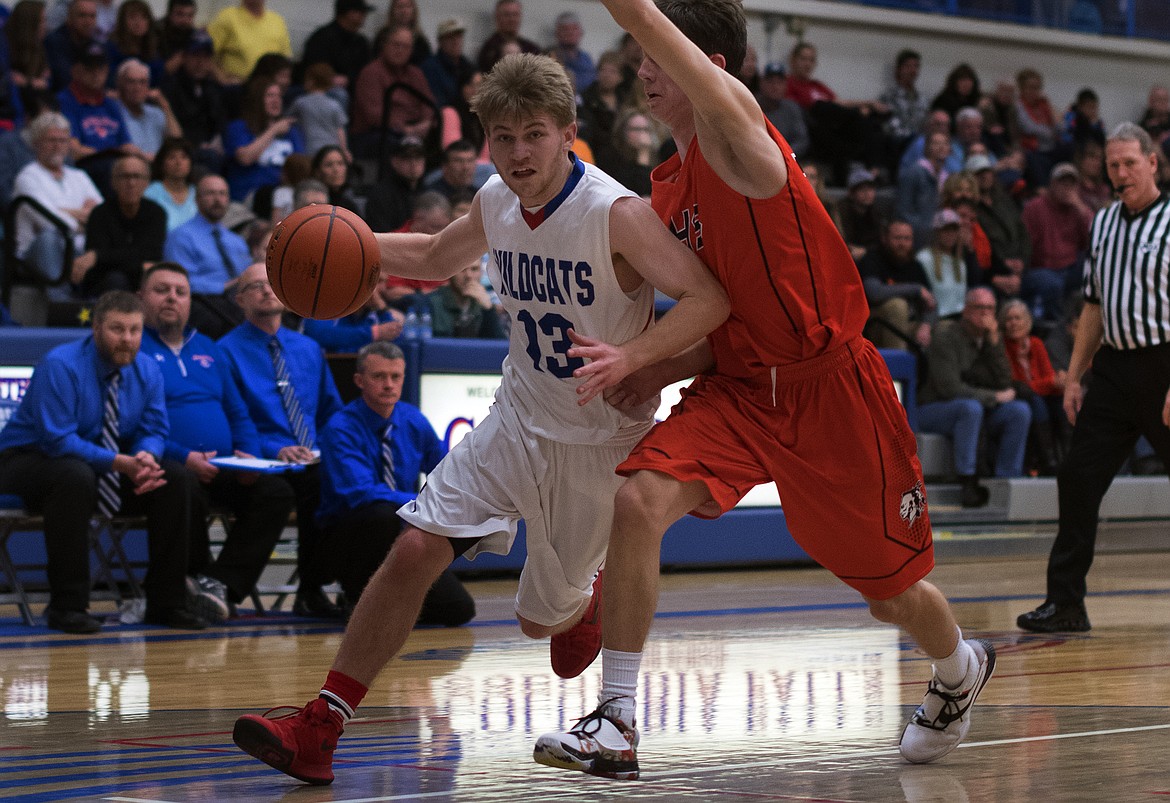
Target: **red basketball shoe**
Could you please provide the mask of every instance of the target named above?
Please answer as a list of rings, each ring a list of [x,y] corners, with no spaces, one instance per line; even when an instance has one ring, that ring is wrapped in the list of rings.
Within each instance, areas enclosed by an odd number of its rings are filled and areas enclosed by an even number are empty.
[[[325,786],[333,781],[332,760],[338,739],[344,730],[340,715],[331,710],[324,699],[316,698],[303,708],[272,718],[266,716],[281,708],[272,709],[263,716],[245,715],[236,720],[232,740],[244,751],[274,768],[306,783]]]
[[[593,583],[593,595],[580,622],[565,632],[552,636],[550,646],[552,668],[557,675],[567,679],[577,677],[587,669],[600,653],[602,640],[601,609],[602,572],[600,570]]]

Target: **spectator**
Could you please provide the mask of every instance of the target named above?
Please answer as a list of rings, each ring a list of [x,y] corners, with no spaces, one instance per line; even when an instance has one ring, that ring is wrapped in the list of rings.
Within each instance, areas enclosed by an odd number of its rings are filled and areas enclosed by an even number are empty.
[[[832,166],[836,186],[844,186],[851,161],[862,161],[869,166],[879,165],[883,162],[879,118],[889,114],[889,109],[885,105],[875,101],[857,100],[839,100],[835,92],[812,76],[817,64],[817,49],[812,43],[802,42],[793,47],[789,58],[788,95],[807,113],[814,158],[819,158]]]
[[[858,168],[851,172],[846,187],[846,196],[837,206],[837,218],[842,236],[849,248],[855,262],[860,262],[867,252],[880,246],[884,228],[884,219],[876,205],[877,188],[873,174],[866,170]]]
[[[835,223],[839,226],[836,203],[828,192],[820,169],[815,162],[807,162],[803,167],[803,172],[813,188],[816,196],[821,202]]]
[[[122,290],[103,295],[94,307],[92,335],[52,349],[39,363],[20,405],[0,434],[0,492],[20,495],[29,509],[43,515],[50,595],[46,616],[49,628],[69,633],[96,633],[102,623],[87,613],[90,588],[90,521],[93,516],[109,517],[119,512],[146,514],[150,563],[145,581],[147,623],[183,629],[205,629],[206,621],[186,610],[184,577],[187,569],[187,534],[193,478],[181,465],[163,456],[167,424],[162,378],[153,358],[139,352],[144,316],[139,298]]]
[[[483,80],[482,74],[475,69],[466,74],[460,84],[458,97],[453,106],[445,106],[440,110],[442,133],[441,146],[445,148],[455,142],[461,140],[469,141],[476,148],[477,154],[476,161],[477,165],[494,170],[491,164],[486,135],[478,118],[471,109],[470,103]]]
[[[29,123],[25,132],[36,158],[19,171],[13,186],[13,196],[27,195],[40,202],[72,231],[74,253],[79,255],[83,253],[85,227],[92,211],[103,199],[97,188],[86,173],[65,164],[69,149],[70,133],[69,121],[58,112],[45,112]],[[72,273],[73,265],[65,265],[66,242],[57,229],[27,205],[17,209],[15,224],[16,252],[28,268],[43,281],[52,284]],[[68,287],[49,287],[48,294],[52,300],[66,300],[71,296]]]
[[[923,349],[929,345],[936,302],[921,264],[914,257],[913,229],[907,221],[894,219],[883,228],[881,247],[868,251],[858,265],[871,314],[863,334],[879,348],[907,349],[907,345]]]
[[[469,191],[473,193],[480,188],[476,184],[476,150],[473,144],[463,139],[452,143],[444,148],[443,159],[439,174],[425,183],[424,189],[439,192],[450,201],[456,193]]]
[[[397,339],[402,333],[405,316],[399,311],[387,305],[380,287],[372,294],[362,308],[343,318],[326,320],[304,319],[303,333],[315,340],[326,353],[354,354],[373,341],[389,341]]]
[[[306,336],[282,326],[283,306],[273,292],[263,263],[250,265],[241,275],[236,298],[247,319],[218,342],[231,367],[234,380],[260,433],[262,457],[305,465],[304,470],[285,475],[295,492],[298,536],[297,565],[300,580],[293,611],[300,616],[338,618],[342,612],[321,590],[332,578],[328,568],[331,549],[315,519],[320,497],[320,475],[313,451],[318,447],[317,432],[342,405],[334,382],[317,343]]]
[[[1061,136],[1062,151],[1070,155],[1086,141],[1094,142],[1103,148],[1105,143],[1105,133],[1099,111],[1099,99],[1096,92],[1090,88],[1083,88],[1078,93],[1075,101],[1065,114]]]
[[[965,195],[956,196],[945,206],[954,210],[959,217],[960,223],[960,238],[964,246],[971,254],[983,280],[994,288],[998,298],[1012,297],[1018,294],[1020,281],[1020,277],[1010,271],[993,251],[990,242],[978,221],[978,193],[972,197]]]
[[[347,97],[354,85],[361,70],[371,60],[371,47],[368,38],[361,32],[373,7],[364,0],[334,0],[334,20],[312,32],[305,43],[301,62],[302,70],[314,64],[326,63],[334,70],[334,86],[346,90]]]
[[[273,81],[253,83],[249,88],[241,112],[241,118],[228,123],[224,137],[224,150],[229,159],[225,176],[231,189],[231,200],[241,201],[261,187],[280,183],[282,166],[289,155],[305,153],[303,134],[291,116],[285,115],[280,84]]]
[[[50,70],[50,90],[56,92],[64,89],[72,79],[72,69],[75,62],[88,50],[95,40],[97,32],[97,3],[93,0],[70,0],[64,22],[44,38],[45,53]]]
[[[883,131],[890,142],[892,159],[896,163],[904,149],[923,129],[928,112],[927,102],[916,87],[921,67],[921,55],[912,49],[902,49],[895,58],[894,85],[879,97],[879,101],[890,109],[890,115],[883,125]]]
[[[50,87],[51,73],[45,45],[45,3],[41,0],[18,0],[2,29],[7,42],[10,78],[19,92],[19,99],[27,119],[32,119],[54,102]]]
[[[420,66],[439,108],[456,105],[460,98],[461,88],[466,77],[476,72],[476,68],[464,53],[465,33],[466,28],[462,21],[453,18],[442,21],[437,27],[437,48],[434,54],[427,58]]]
[[[389,151],[386,175],[367,192],[366,221],[375,232],[386,232],[399,230],[409,220],[415,196],[420,189],[420,183],[426,168],[425,151],[421,141],[412,137],[405,137]]]
[[[534,42],[520,35],[522,19],[522,6],[520,0],[497,0],[494,12],[495,30],[482,45],[477,58],[477,65],[481,73],[487,73],[504,54],[505,43],[514,43],[519,46],[520,52],[538,54],[542,52],[541,48]]]
[[[969,172],[974,173],[979,184],[980,194],[978,210],[978,220],[981,228],[987,236],[994,254],[1002,260],[1007,273],[1017,278],[1017,282],[1005,282],[1003,286],[996,285],[999,290],[1013,296],[1019,293],[1018,280],[1031,260],[1031,241],[1026,227],[1023,222],[1020,208],[998,181],[989,159],[980,153],[969,158],[965,168]]]
[[[939,207],[939,190],[947,176],[944,165],[951,149],[950,137],[946,134],[936,132],[929,136],[924,157],[908,169],[900,172],[898,179],[897,212],[900,217],[910,222],[914,229],[916,246],[930,241],[934,216]]]
[[[767,118],[785,138],[798,160],[803,159],[809,151],[810,140],[804,112],[796,102],[787,97],[787,72],[783,64],[775,61],[765,66],[757,98]]]
[[[117,101],[123,115],[131,143],[137,147],[148,161],[153,159],[166,137],[182,137],[182,130],[165,96],[157,89],[150,88],[149,70],[143,62],[131,57],[121,63],[117,71]]]
[[[1160,145],[1170,132],[1170,89],[1161,85],[1155,85],[1150,88],[1148,95],[1147,105],[1140,122],[1141,127],[1145,129],[1155,143]]]
[[[437,337],[500,339],[506,337],[491,297],[483,282],[483,261],[478,260],[451,277],[446,284],[431,293],[429,298],[433,324],[433,334]]]
[[[222,177],[212,174],[203,177],[196,185],[195,198],[199,214],[169,233],[164,246],[164,260],[182,265],[188,272],[192,296],[191,324],[210,337],[218,337],[236,325],[242,319],[238,309],[225,295],[225,290],[234,285],[237,278],[250,262],[249,248],[241,236],[222,226],[222,221],[228,210],[229,196],[227,183]]]
[[[440,192],[426,191],[419,194],[413,201],[410,220],[398,230],[403,231],[433,235],[443,230],[452,220],[450,203]],[[388,276],[382,290],[389,304],[405,312],[412,309],[429,311],[427,296],[446,282],[420,279],[409,279],[396,276]]]
[[[89,217],[86,227],[86,250],[74,262],[72,280],[84,297],[93,298],[111,289],[137,291],[145,268],[161,259],[167,231],[165,210],[143,196],[151,176],[149,162],[137,155],[126,155],[114,162],[112,173],[113,198],[95,207]]]
[[[1021,296],[1028,303],[1037,319],[1056,321],[1062,316],[1064,300],[1068,292],[1080,286],[1082,262],[1089,248],[1089,228],[1094,214],[1083,202],[1078,194],[1079,174],[1071,163],[1061,162],[1052,169],[1047,192],[1030,200],[1023,209],[1022,220],[1031,242],[1031,262],[1022,275]]]
[[[984,127],[989,147],[996,156],[1001,158],[1017,150],[1020,145],[1020,133],[1019,112],[1016,100],[1016,91],[1014,83],[1008,79],[1002,79],[996,83],[995,90],[979,101],[978,107],[984,116]]]
[[[1045,186],[1053,163],[1060,132],[1055,112],[1043,91],[1043,78],[1037,70],[1026,67],[1017,74],[1018,99],[1017,104],[1021,138],[1020,143],[1027,161],[1026,174],[1029,185],[1035,187]]]
[[[912,139],[903,151],[901,157],[898,170],[899,176],[921,160],[925,154],[927,137],[935,133],[944,133],[950,135],[952,124],[950,116],[944,110],[933,110],[926,116],[922,133]]]
[[[347,162],[351,159],[348,148],[346,131],[348,116],[342,104],[327,91],[333,86],[335,75],[332,68],[326,63],[319,62],[308,66],[305,72],[305,93],[292,103],[289,113],[304,136],[304,149],[306,153],[315,154],[323,148],[330,146],[339,148]]]
[[[436,110],[429,86],[421,70],[408,62],[412,40],[411,29],[399,26],[389,31],[377,57],[360,72],[355,88],[353,128],[353,152],[359,156],[376,156],[382,139],[384,122],[391,141],[410,135],[424,142],[436,123]],[[387,99],[387,91],[393,84],[404,84],[410,89],[398,91]],[[389,109],[383,109],[387,101],[391,104]]]
[[[651,182],[650,175],[657,162],[657,155],[660,144],[650,118],[637,109],[628,109],[619,116],[610,148],[600,153],[597,163],[599,167],[624,186],[644,198],[650,198]]]
[[[609,147],[615,123],[626,96],[626,90],[622,84],[621,57],[617,51],[607,51],[600,56],[597,66],[597,77],[594,83],[580,90],[581,106],[579,113],[580,132],[596,153]]]
[[[183,56],[194,36],[199,32],[195,25],[196,7],[195,0],[168,0],[166,15],[157,23],[159,52],[164,60],[164,68],[167,76],[175,75],[182,62]]]
[[[297,185],[312,176],[312,161],[305,154],[295,153],[289,155],[280,169],[280,182],[275,185],[269,184],[259,187],[251,197],[251,210],[260,219],[268,221],[274,225],[294,210],[294,192]]]
[[[227,122],[227,117],[223,85],[215,78],[212,57],[213,42],[208,35],[199,32],[192,36],[181,55],[179,67],[167,82],[164,91],[185,138],[194,150],[194,156],[212,172],[219,172],[223,157],[222,131]]]
[[[758,96],[760,91],[760,75],[758,51],[751,43],[747,43],[743,60],[737,75],[739,79],[754,95]]]
[[[942,90],[932,101],[930,107],[931,111],[944,110],[953,121],[959,110],[966,107],[977,107],[982,98],[978,77],[973,68],[965,63],[959,63],[948,73]]]
[[[580,47],[584,32],[579,15],[569,10],[556,15],[554,26],[555,43],[547,53],[565,67],[573,81],[578,96],[596,80],[596,67],[592,56]]]
[[[119,66],[128,59],[138,59],[148,68],[149,88],[160,88],[165,71],[165,64],[159,48],[158,36],[150,6],[143,0],[122,0],[117,13],[117,20],[108,44],[111,66],[111,79],[117,76]]]
[[[1045,476],[1055,476],[1057,457],[1052,422],[1061,412],[1065,374],[1057,375],[1051,364],[1043,342],[1032,334],[1033,318],[1024,301],[1016,299],[1005,302],[1000,311],[999,318],[1017,397],[1029,405],[1031,412],[1031,423],[1028,448],[1026,452],[1027,465],[1038,474]]]
[[[975,107],[964,107],[958,111],[954,119],[955,134],[952,140],[951,152],[946,165],[947,173],[956,173],[962,170],[968,157],[977,153],[986,155],[994,166],[998,160],[990,151],[983,139],[983,116]]]
[[[255,457],[261,451],[259,435],[233,379],[226,357],[210,338],[187,325],[190,311],[190,286],[186,271],[176,263],[161,262],[147,270],[140,293],[146,317],[142,348],[161,370],[169,430],[165,440],[164,457],[183,464],[194,478],[190,514],[190,558],[187,572],[198,592],[196,613],[214,623],[224,622],[235,605],[247,598],[256,584],[284,528],[295,503],[292,488],[277,475],[222,470],[210,461],[216,457]],[[226,538],[216,559],[212,559],[208,534],[208,518],[213,508],[230,511],[234,519],[226,526]]]
[[[191,146],[185,139],[174,137],[164,140],[153,160],[151,167],[152,182],[146,189],[144,196],[162,207],[166,214],[168,234],[194,217],[198,212],[195,199],[196,193],[192,183],[193,151]]]
[[[349,184],[349,161],[340,147],[334,146],[326,146],[315,152],[311,164],[312,177],[320,181],[326,187],[328,194],[328,203],[340,206],[360,214],[363,206]]]
[[[935,215],[932,223],[933,237],[930,245],[920,250],[916,257],[923,270],[936,301],[935,316],[940,319],[958,318],[963,309],[967,291],[982,284],[982,273],[973,254],[965,245],[961,237],[961,220],[957,212],[951,209],[941,209]]]
[[[1028,405],[1017,398],[1011,383],[1010,365],[1000,339],[994,294],[987,288],[975,288],[968,291],[960,320],[940,322],[933,333],[928,354],[928,373],[920,391],[918,414],[920,431],[950,436],[954,450],[954,467],[962,485],[961,504],[965,507],[982,507],[988,502],[990,492],[977,481],[979,431],[985,426],[989,439],[997,443],[994,473],[997,477],[1022,477],[1024,455],[1031,415]]]
[[[1104,148],[1090,140],[1081,143],[1074,156],[1074,162],[1078,172],[1078,193],[1083,203],[1094,213],[1111,202],[1113,193],[1105,178]]]
[[[207,32],[214,41],[215,61],[219,81],[227,83],[239,83],[249,76],[257,62],[264,54],[275,53],[288,57],[292,55],[290,39],[285,21],[281,15],[265,8],[266,0],[241,0],[240,6],[223,7],[207,27]]]
[[[396,510],[416,498],[422,475],[431,471],[448,451],[420,410],[400,399],[405,375],[405,359],[401,349],[390,343],[378,342],[364,347],[359,353],[353,378],[362,395],[336,413],[321,432],[322,471],[320,521],[334,545],[338,576],[348,604],[355,605],[366,585],[386,557],[403,527]],[[445,568],[427,593],[417,623],[457,627],[475,616],[475,602],[449,568]]]
[[[372,51],[376,54],[381,51],[386,36],[395,28],[402,27],[409,29],[412,38],[411,51],[407,63],[419,67],[432,53],[432,48],[425,34],[422,30],[418,6],[415,0],[390,0],[386,23],[376,34]]]

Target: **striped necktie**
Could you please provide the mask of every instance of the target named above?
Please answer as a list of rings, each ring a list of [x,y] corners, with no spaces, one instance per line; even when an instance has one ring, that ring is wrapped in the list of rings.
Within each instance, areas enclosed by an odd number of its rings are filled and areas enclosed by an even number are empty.
[[[393,428],[393,424],[388,424],[381,440],[381,453],[382,479],[391,490],[396,490],[396,484],[393,472],[394,466],[392,450],[392,440],[391,436]]]
[[[239,272],[227,250],[223,238],[223,232],[219,226],[212,226],[212,233],[216,248],[225,269],[229,277],[235,278]]]
[[[279,340],[274,335],[269,341],[269,347],[278,387],[282,403],[298,445],[306,447],[311,449],[315,447],[315,440],[304,417],[300,404],[295,392]]]
[[[119,432],[119,402],[118,393],[120,385],[120,373],[114,372],[109,375],[105,397],[100,446],[116,453],[119,452],[118,438]],[[99,476],[97,485],[98,497],[98,514],[109,519],[121,508],[120,479],[117,471],[111,470]]]

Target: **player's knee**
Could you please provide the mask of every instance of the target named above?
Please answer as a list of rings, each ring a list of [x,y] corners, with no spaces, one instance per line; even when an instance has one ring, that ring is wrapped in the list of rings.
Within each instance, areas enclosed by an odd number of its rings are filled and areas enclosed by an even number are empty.
[[[617,529],[637,532],[656,529],[660,519],[664,518],[662,496],[654,492],[644,472],[627,480],[618,491],[615,498],[614,522]]]
[[[907,606],[906,593],[887,599],[878,599],[865,597],[871,614],[876,620],[890,624],[899,624],[903,619]]]
[[[414,527],[408,527],[395,541],[391,554],[394,561],[405,567],[410,571],[426,579],[429,586],[455,558],[450,542],[446,538],[422,531]]]

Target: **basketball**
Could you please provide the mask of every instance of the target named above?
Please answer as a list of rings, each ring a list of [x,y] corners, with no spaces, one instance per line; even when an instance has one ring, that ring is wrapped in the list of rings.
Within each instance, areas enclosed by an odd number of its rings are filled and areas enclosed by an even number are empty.
[[[372,294],[379,279],[379,246],[371,229],[356,213],[338,206],[314,204],[294,211],[280,222],[273,231],[266,258],[267,273],[275,294],[288,309],[305,318],[334,319],[342,317],[360,308]]]

